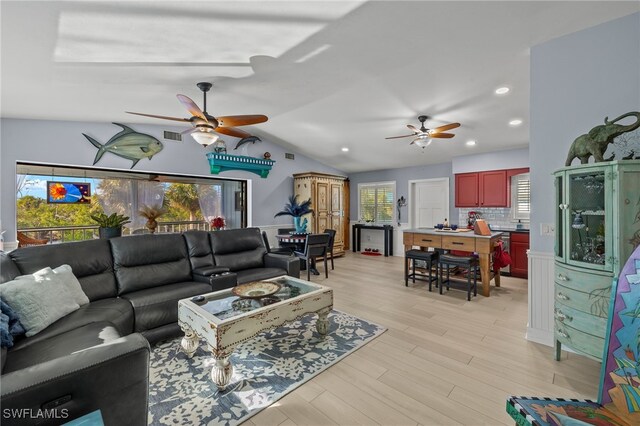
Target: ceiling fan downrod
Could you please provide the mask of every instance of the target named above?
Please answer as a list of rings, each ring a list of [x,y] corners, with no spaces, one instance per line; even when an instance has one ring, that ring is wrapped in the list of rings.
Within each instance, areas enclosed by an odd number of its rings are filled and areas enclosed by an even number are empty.
[[[207,93],[211,88],[212,87],[212,83],[206,82],[200,82],[196,84],[198,85],[197,86],[203,93],[204,100],[203,103],[203,112],[206,116],[207,112]]]

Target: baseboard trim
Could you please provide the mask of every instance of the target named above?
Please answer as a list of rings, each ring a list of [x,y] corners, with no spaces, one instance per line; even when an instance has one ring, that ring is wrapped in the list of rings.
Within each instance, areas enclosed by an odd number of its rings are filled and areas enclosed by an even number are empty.
[[[527,340],[537,343],[549,346],[553,346],[554,340],[554,335],[552,331],[536,329],[527,327],[527,331],[525,336]]]

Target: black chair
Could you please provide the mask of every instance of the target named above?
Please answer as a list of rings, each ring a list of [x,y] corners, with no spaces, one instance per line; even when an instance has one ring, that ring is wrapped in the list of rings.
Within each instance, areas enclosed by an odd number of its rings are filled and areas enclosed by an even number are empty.
[[[440,271],[439,279],[440,291],[441,295],[444,282],[447,282],[447,290],[449,290],[450,276],[450,266],[456,266],[468,268],[467,281],[467,298],[469,302],[471,299],[471,276],[473,273],[473,284],[474,296],[477,296],[477,271],[479,267],[479,259],[475,256],[458,256],[450,254],[441,254],[438,260]],[[443,281],[443,270],[445,267],[447,271],[447,277],[446,281]]]
[[[336,231],[337,230],[331,229],[326,229],[325,228],[324,233],[329,234],[330,237],[328,245],[328,250],[329,254],[331,257],[331,269],[334,270],[334,259],[333,261],[334,255],[333,248],[335,239]]]
[[[282,247],[273,249],[271,248],[269,243],[268,238],[266,231],[262,231],[262,236],[264,243],[266,249],[268,253],[287,255],[292,255],[294,251],[290,248]]]
[[[318,257],[323,257],[326,278],[328,278],[327,257],[329,238],[330,238],[328,234],[322,233],[324,234],[311,234],[307,235],[304,250],[304,252],[296,251],[294,254],[302,260],[306,261],[307,265],[307,280],[310,280],[311,269],[315,266],[315,259]]]
[[[436,288],[438,285],[437,281],[438,279],[438,274],[439,266],[438,268],[439,251],[426,251],[413,249],[405,252],[405,286],[408,286],[408,282],[409,278],[412,278],[414,284],[416,280],[429,281],[429,291],[432,291],[432,282],[436,281]],[[425,268],[428,270],[428,274],[416,273],[416,261],[423,261],[426,263]],[[435,278],[432,274],[432,267],[436,265]],[[411,272],[409,265],[411,261]]]

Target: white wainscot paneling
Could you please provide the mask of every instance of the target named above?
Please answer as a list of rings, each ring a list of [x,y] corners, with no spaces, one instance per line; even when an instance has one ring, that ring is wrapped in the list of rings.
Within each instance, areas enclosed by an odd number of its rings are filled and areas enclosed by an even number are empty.
[[[553,328],[554,324],[553,319],[554,293],[554,256],[552,253],[538,252],[530,252],[528,256],[529,279],[528,294],[528,322],[526,338],[531,341],[551,346],[553,346]]]

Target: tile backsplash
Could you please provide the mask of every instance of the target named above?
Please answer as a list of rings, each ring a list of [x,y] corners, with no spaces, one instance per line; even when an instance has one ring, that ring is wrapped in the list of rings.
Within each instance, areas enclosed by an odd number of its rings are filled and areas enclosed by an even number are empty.
[[[482,218],[494,228],[508,229],[515,228],[517,221],[514,221],[511,214],[511,208],[459,208],[458,224],[462,226],[466,226],[469,211],[482,212]],[[523,223],[524,228],[529,228],[529,223]]]

